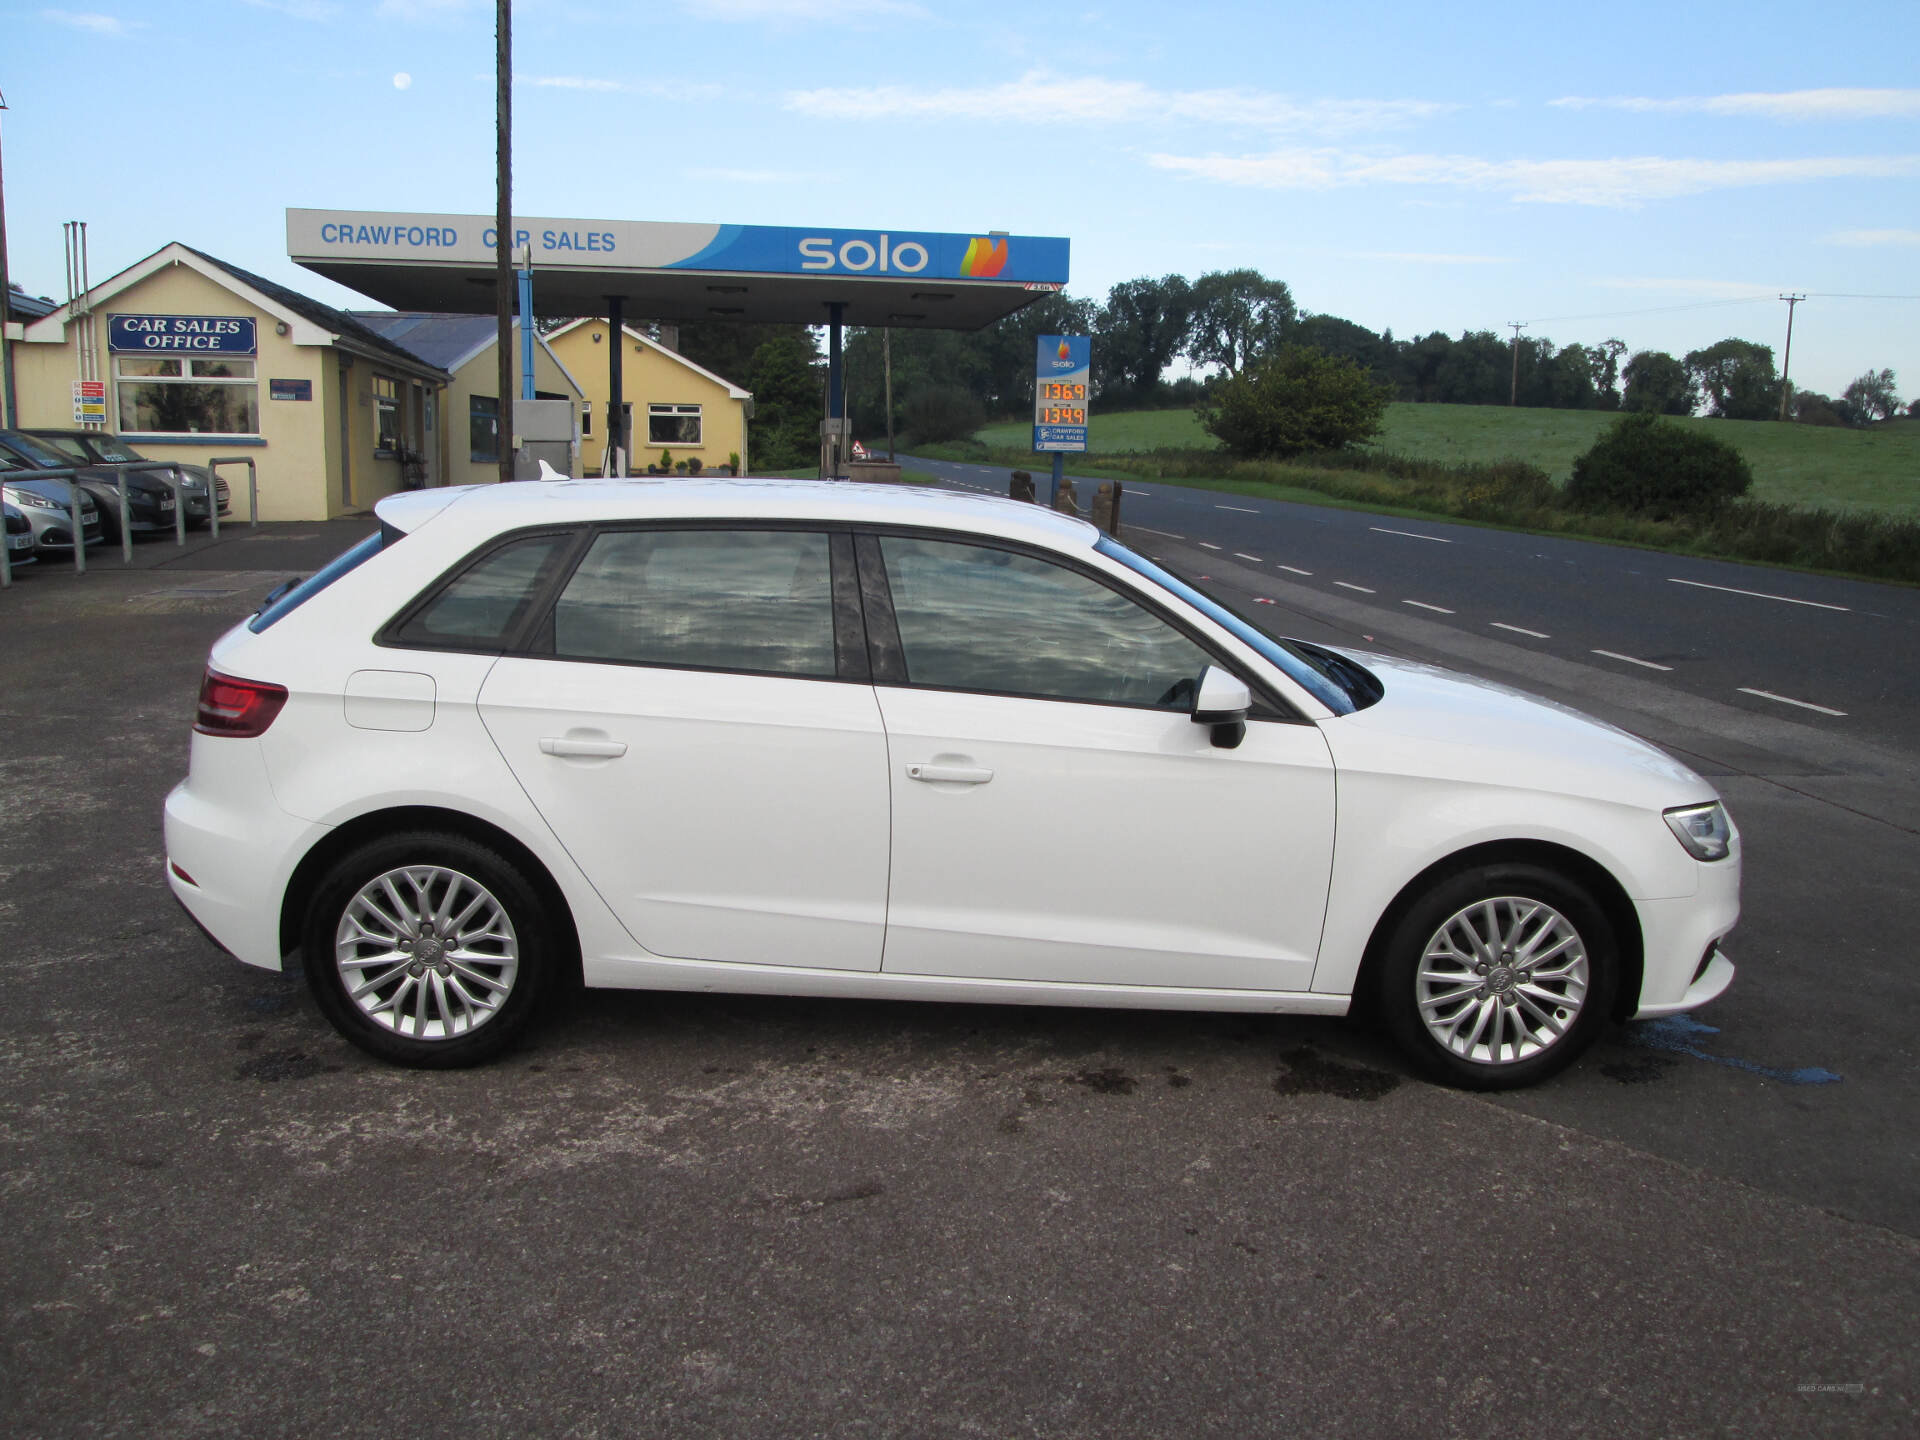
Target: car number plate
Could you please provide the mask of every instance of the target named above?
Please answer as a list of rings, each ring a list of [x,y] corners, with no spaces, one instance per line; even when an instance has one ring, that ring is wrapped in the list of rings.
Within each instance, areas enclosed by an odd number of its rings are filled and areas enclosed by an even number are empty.
[[[34,547],[35,541],[32,533],[18,535],[9,535],[7,539],[8,549],[13,550],[26,550]]]

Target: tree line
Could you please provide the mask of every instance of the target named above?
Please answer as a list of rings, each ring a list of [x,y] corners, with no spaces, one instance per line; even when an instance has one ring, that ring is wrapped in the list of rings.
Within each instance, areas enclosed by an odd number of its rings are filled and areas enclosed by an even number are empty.
[[[921,441],[965,437],[993,417],[1030,413],[1036,339],[1041,334],[1092,335],[1094,403],[1100,409],[1171,408],[1199,403],[1212,379],[1236,377],[1294,348],[1353,362],[1395,400],[1416,403],[1506,405],[1767,420],[1780,418],[1782,385],[1771,346],[1733,336],[1679,356],[1656,350],[1633,351],[1620,339],[1560,346],[1544,336],[1478,330],[1401,339],[1335,315],[1301,312],[1287,284],[1247,268],[1200,275],[1141,277],[1114,285],[1103,302],[1054,294],[977,333],[896,328],[891,336],[895,428]],[[798,326],[698,324],[681,327],[681,350],[696,362],[754,391],[753,443],[755,468],[804,464],[815,452],[825,366],[814,331]],[[1868,370],[1836,398],[1805,389],[1789,393],[1786,415],[1804,424],[1862,425],[1901,414],[1894,373]],[[886,418],[881,332],[850,330],[844,349],[849,410],[861,435],[884,434]],[[1179,361],[1208,373],[1209,380],[1166,377]]]

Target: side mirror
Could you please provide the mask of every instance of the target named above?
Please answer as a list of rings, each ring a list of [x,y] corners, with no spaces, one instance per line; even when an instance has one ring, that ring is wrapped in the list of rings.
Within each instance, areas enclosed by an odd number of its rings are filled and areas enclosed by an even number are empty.
[[[1191,722],[1212,727],[1211,742],[1216,748],[1236,749],[1245,736],[1247,716],[1252,706],[1251,692],[1245,683],[1230,673],[1215,666],[1208,666],[1202,675],[1190,713]]]

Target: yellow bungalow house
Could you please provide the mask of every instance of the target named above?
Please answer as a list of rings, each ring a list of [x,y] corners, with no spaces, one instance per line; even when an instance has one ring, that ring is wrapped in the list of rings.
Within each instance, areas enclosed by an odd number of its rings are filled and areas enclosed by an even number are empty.
[[[747,422],[751,414],[752,393],[703,368],[631,327],[623,327],[622,388],[632,449],[628,462],[629,473],[641,473],[666,450],[675,462],[696,459],[708,470],[737,460],[742,474],[748,465]],[[606,424],[610,394],[607,320],[583,317],[552,331],[544,338],[560,365],[585,388],[581,408],[581,472],[598,474],[607,445]]]
[[[351,317],[393,344],[451,375],[451,382],[442,393],[444,439],[440,447],[440,466],[429,483],[460,485],[498,481],[499,435],[497,320],[493,315],[454,315],[430,313],[354,311]],[[543,338],[536,338],[534,358],[535,395],[541,399],[568,399],[578,407],[587,393]],[[514,373],[520,373],[519,326],[513,326]]]

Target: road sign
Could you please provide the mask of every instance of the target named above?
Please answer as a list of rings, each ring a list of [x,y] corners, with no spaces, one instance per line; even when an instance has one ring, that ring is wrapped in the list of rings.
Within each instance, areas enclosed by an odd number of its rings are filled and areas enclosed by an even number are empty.
[[[106,424],[106,382],[97,380],[78,380],[73,385],[74,422],[78,425]]]
[[[1033,449],[1037,452],[1084,452],[1088,447],[1088,408],[1090,396],[1090,338],[1085,336],[1042,336],[1037,339]]]

